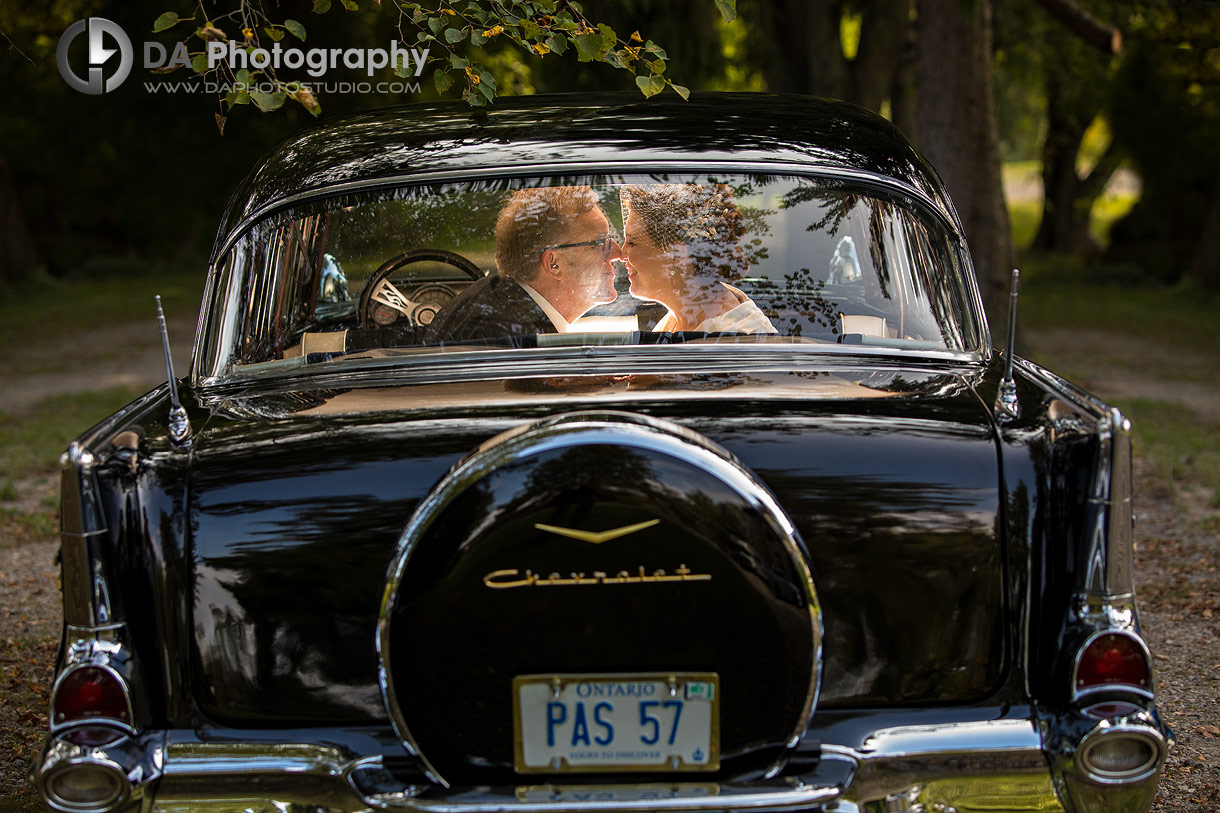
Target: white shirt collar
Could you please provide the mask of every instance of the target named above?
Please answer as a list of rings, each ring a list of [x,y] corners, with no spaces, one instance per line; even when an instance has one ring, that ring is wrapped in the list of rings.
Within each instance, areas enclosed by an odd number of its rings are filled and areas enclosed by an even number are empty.
[[[518,280],[518,284],[529,294],[553,323],[558,333],[568,333],[571,327],[570,323],[561,315],[549,301],[529,285]]]

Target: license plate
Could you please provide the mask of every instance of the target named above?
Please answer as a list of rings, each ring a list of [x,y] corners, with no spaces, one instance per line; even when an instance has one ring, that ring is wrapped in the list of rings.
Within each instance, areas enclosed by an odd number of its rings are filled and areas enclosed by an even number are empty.
[[[669,799],[689,799],[713,797],[719,795],[719,785],[712,783],[668,783],[606,785],[567,785],[517,786],[516,791],[517,801],[543,804],[548,803],[627,802],[658,801]]]
[[[515,757],[516,771],[524,773],[566,773],[612,771],[713,771],[719,768],[719,677],[713,673],[650,673],[626,675],[531,675],[515,677],[513,681]]]

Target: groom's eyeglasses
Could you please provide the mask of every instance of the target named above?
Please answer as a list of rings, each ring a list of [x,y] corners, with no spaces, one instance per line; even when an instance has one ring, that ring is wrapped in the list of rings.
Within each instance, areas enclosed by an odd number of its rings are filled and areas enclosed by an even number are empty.
[[[599,238],[591,240],[579,242],[546,246],[542,249],[543,251],[557,249],[577,247],[593,247],[600,246],[604,257],[611,256],[613,249],[614,238],[613,234],[608,234],[603,238]]]

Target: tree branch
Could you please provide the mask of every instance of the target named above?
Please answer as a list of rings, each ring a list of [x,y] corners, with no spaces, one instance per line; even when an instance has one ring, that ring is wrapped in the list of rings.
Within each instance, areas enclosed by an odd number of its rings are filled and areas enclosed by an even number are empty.
[[[1084,41],[1107,53],[1116,54],[1122,50],[1123,37],[1121,31],[1114,27],[1099,21],[1071,0],[1037,0],[1048,12]]]
[[[8,42],[8,46],[10,50],[14,50],[24,58],[32,65],[35,65],[34,61],[19,48],[12,41],[4,30],[0,27],[0,36],[3,36],[4,40]]]
[[[1101,192],[1120,166],[1125,153],[1115,143],[1111,142],[1086,177],[1080,179],[1080,188],[1083,194],[1094,200]]]

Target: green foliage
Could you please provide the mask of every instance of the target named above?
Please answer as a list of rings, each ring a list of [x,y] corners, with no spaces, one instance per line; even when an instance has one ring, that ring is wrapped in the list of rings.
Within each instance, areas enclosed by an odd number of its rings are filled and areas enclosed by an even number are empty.
[[[690,90],[665,76],[669,66],[666,51],[652,40],[644,40],[637,30],[625,38],[605,22],[588,19],[579,3],[550,0],[505,4],[497,0],[468,0],[463,4],[438,0],[435,6],[409,0],[399,0],[396,4],[398,32],[403,32],[403,44],[427,47],[429,61],[434,64],[433,78],[438,94],[458,88],[463,99],[472,106],[482,106],[494,101],[498,91],[494,77],[486,68],[483,55],[459,57],[465,62],[458,66],[456,48],[466,42],[476,49],[494,42],[504,42],[535,58],[574,50],[578,62],[599,63],[631,74],[642,93],[650,97],[670,87],[685,100]],[[293,19],[276,20],[263,5],[240,3],[234,10],[219,13],[193,36],[202,42],[238,40],[248,52],[261,47],[260,36],[277,43],[288,34],[303,42],[306,38],[305,26]],[[263,113],[279,109],[291,98],[315,116],[321,111],[320,101],[311,93],[280,79],[273,67],[250,69],[245,83],[269,84],[272,90],[227,90],[221,98],[226,110],[251,103]],[[204,48],[191,53],[193,70],[204,78],[231,86],[238,79],[225,63],[209,69]],[[736,0],[710,0],[726,24],[736,19]],[[184,20],[169,10],[154,21],[154,32],[167,31]],[[332,9],[332,0],[313,0],[312,12],[323,16]],[[360,11],[357,0],[339,0],[347,12]],[[410,66],[400,65],[392,67],[397,76],[413,76]],[[403,30],[410,25],[417,30],[412,43]],[[217,114],[217,122],[223,132],[225,117]]]
[[[1220,61],[1216,55],[1216,33],[1220,28],[1220,6],[1189,8],[1172,5],[1146,10],[1131,16],[1127,57],[1110,98],[1110,119],[1115,139],[1122,143],[1144,183],[1141,201],[1112,231],[1113,256],[1140,263],[1169,283],[1178,280],[1189,266],[1193,251],[1204,229],[1204,219],[1220,177],[1220,154],[1215,147],[1220,141]]]
[[[1042,203],[1040,199],[1021,199],[1007,202],[1007,206],[1014,247],[1019,251],[1027,250],[1033,242],[1042,214]]]
[[[849,61],[855,59],[858,54],[861,36],[863,19],[862,15],[848,10],[842,15],[840,23],[840,41],[843,54]]]
[[[257,108],[265,112],[279,109],[286,101],[288,97],[287,93],[281,91],[272,93],[268,93],[259,91],[252,91],[249,94],[251,100]]]
[[[165,12],[155,20],[152,31],[155,33],[167,30],[173,27],[178,23],[180,19],[178,14],[174,12]]]
[[[307,36],[305,27],[298,21],[291,19],[285,19],[284,25],[288,32],[301,41],[304,42]]]

